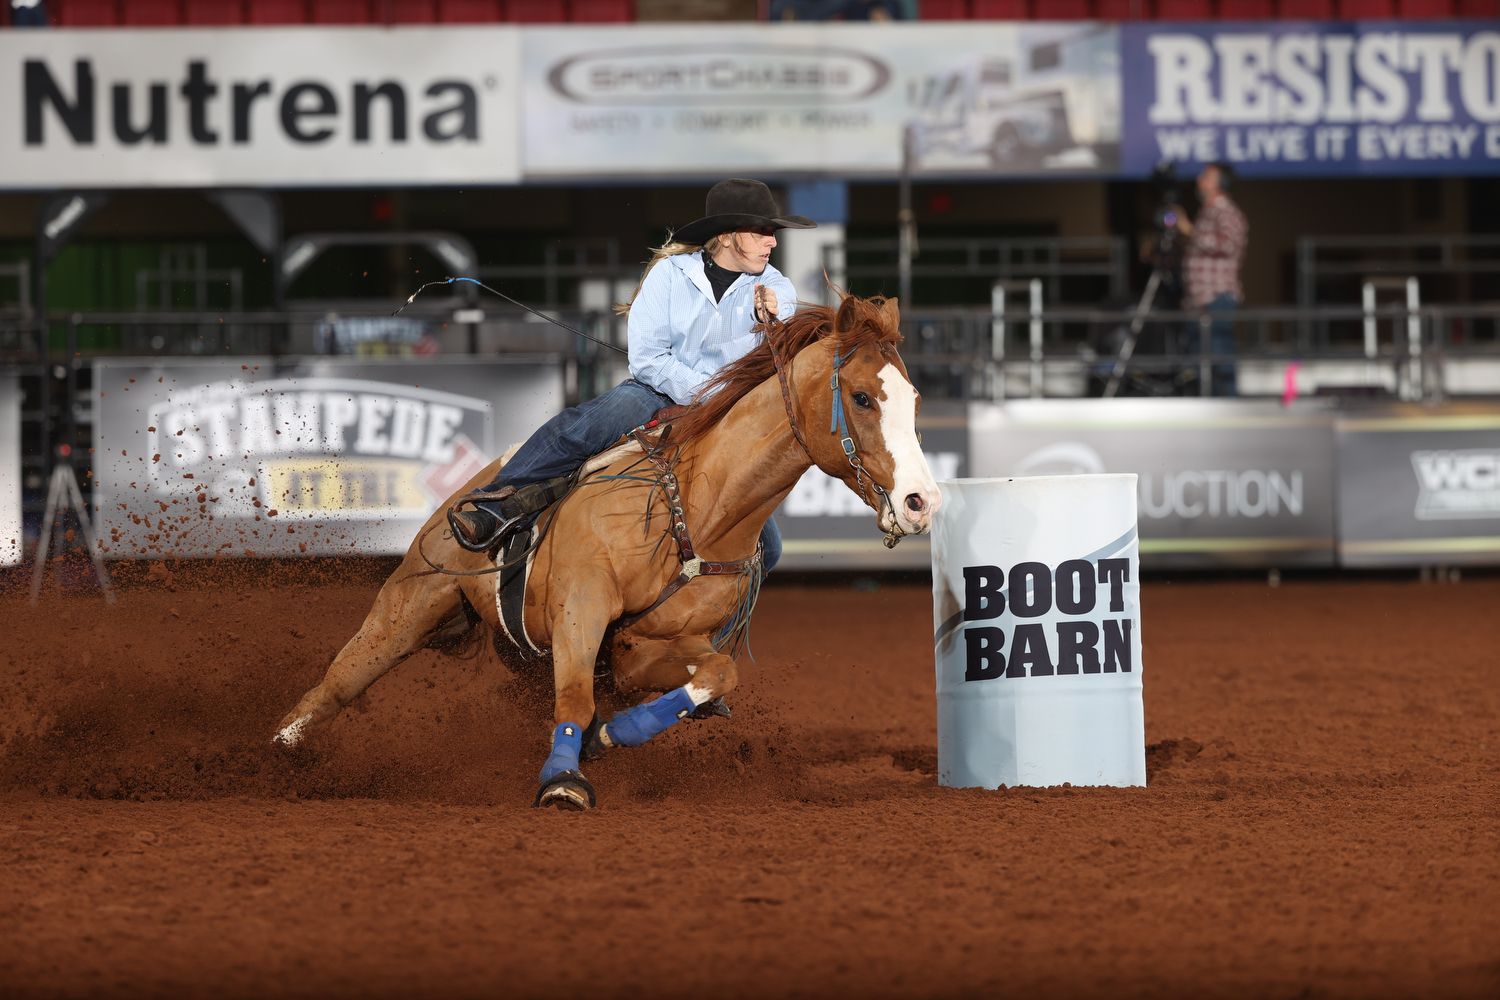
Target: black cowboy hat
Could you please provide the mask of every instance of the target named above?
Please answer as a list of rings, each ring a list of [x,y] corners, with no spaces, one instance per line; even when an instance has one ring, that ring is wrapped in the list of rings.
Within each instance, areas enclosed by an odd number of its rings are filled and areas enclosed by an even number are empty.
[[[707,192],[704,217],[683,226],[672,235],[674,241],[690,244],[701,244],[712,237],[725,232],[741,229],[765,228],[780,229],[786,228],[807,229],[816,227],[816,223],[806,217],[794,215],[784,216],[767,186],[759,180],[732,178],[717,183]]]

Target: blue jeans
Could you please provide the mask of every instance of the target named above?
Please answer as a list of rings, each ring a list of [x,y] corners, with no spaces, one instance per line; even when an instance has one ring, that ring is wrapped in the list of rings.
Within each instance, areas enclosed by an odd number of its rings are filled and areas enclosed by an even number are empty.
[[[1236,351],[1233,317],[1239,303],[1231,294],[1221,294],[1207,304],[1205,308],[1210,318],[1209,352],[1222,359],[1212,364],[1210,382],[1211,394],[1216,397],[1231,397],[1237,395],[1237,386],[1234,356]]]
[[[565,410],[551,418],[526,441],[491,483],[480,489],[488,493],[507,485],[519,487],[570,474],[590,458],[615,444],[623,434],[647,422],[660,409],[673,403],[670,398],[633,379],[628,379],[597,397]],[[779,560],[782,549],[780,534],[773,520],[768,520],[760,538],[763,548],[765,569],[768,573]],[[482,502],[490,512],[500,516],[497,504]]]

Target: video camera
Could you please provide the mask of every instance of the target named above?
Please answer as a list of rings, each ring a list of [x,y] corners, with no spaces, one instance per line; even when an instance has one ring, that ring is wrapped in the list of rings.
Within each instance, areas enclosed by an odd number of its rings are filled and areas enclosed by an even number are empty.
[[[1153,170],[1151,182],[1156,192],[1156,198],[1153,219],[1156,236],[1155,254],[1159,257],[1171,255],[1175,251],[1179,233],[1177,226],[1182,208],[1179,179],[1176,162],[1166,161],[1161,163]]]

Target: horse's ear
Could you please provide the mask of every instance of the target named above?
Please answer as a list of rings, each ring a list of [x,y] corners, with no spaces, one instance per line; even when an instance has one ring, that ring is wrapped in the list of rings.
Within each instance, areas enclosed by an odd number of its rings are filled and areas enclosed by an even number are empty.
[[[881,305],[881,310],[884,320],[893,328],[899,329],[901,318],[898,298],[893,297],[884,299]]]
[[[842,332],[850,330],[859,323],[859,301],[853,295],[845,295],[842,299],[835,319],[834,328],[835,332]]]

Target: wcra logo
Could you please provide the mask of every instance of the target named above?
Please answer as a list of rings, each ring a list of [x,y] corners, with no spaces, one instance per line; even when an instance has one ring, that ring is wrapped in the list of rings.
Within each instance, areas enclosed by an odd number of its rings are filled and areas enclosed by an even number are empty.
[[[1418,520],[1481,519],[1500,517],[1500,452],[1492,449],[1413,451],[1411,460],[1420,490],[1414,513]]]
[[[1066,560],[1054,568],[1040,562],[1020,562],[1007,572],[994,565],[964,567],[965,596],[963,616],[964,622],[998,620],[1010,627],[1008,647],[1006,629],[997,624],[965,628],[966,681],[1068,675],[1131,672],[1133,667],[1132,618],[1125,616],[1124,585],[1130,582],[1130,560],[1125,558],[1103,558],[1096,564],[1084,559]],[[1102,602],[1114,617],[1099,618],[1096,610]],[[1051,629],[1038,620],[1050,615]]]

